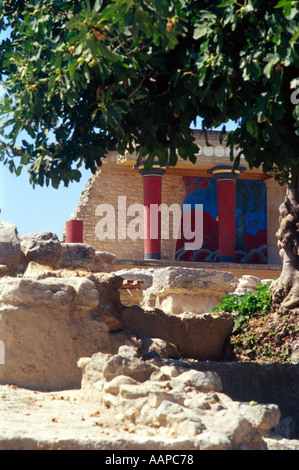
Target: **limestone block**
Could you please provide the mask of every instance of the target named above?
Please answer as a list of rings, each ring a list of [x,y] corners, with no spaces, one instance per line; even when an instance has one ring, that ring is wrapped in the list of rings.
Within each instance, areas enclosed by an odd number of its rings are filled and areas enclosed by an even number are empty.
[[[103,331],[101,321],[98,321],[99,311],[105,315],[105,309],[110,317],[119,298],[113,302],[111,286],[108,281],[102,285],[102,295],[104,302],[100,302],[99,288],[92,280],[85,277],[49,277],[45,279],[7,277],[0,280],[0,338],[5,347],[5,364],[0,366],[0,383],[47,390],[79,387],[81,380],[81,372],[77,365],[79,358],[90,356],[99,351],[106,353],[116,353],[120,345],[129,341],[127,336],[121,331],[110,333]],[[105,287],[108,292],[105,296]]]
[[[51,232],[42,232],[40,233],[33,233],[21,236],[20,239],[21,249],[25,256],[28,263],[32,261],[37,263],[59,269],[62,255],[62,248],[57,235]]]
[[[182,357],[199,359],[204,360],[212,360],[219,359],[222,355],[225,342],[231,334],[234,322],[234,315],[225,312],[209,314],[210,313],[201,314],[187,313],[180,315],[166,314],[161,309],[145,310],[137,306],[132,306],[123,308],[121,315],[121,319],[125,327],[133,333],[140,335],[148,336],[165,340],[175,345]]]
[[[22,261],[22,253],[20,245],[20,240],[18,236],[16,227],[14,225],[7,222],[0,222],[0,276],[5,275],[13,275]]]
[[[219,302],[221,298],[231,292],[233,287],[237,284],[237,280],[232,273],[227,272],[188,268],[172,267],[168,267],[154,272],[152,287],[145,291],[143,300],[142,307],[150,309],[154,307],[159,308],[164,312],[178,315],[185,312],[202,313],[210,312]]]

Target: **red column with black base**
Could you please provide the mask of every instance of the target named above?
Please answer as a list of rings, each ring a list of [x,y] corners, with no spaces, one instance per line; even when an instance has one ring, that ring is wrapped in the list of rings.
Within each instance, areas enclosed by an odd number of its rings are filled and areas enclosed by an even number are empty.
[[[157,207],[161,205],[162,197],[162,177],[165,172],[164,168],[156,167],[155,166],[150,170],[139,169],[139,171],[143,177],[144,219],[144,259],[148,260],[151,259],[161,259],[161,212],[157,211]]]
[[[236,180],[243,168],[240,168],[232,173],[232,167],[223,166],[219,166],[209,170],[217,181],[218,222],[218,235],[219,257],[219,262],[235,262],[235,227],[236,205]]]

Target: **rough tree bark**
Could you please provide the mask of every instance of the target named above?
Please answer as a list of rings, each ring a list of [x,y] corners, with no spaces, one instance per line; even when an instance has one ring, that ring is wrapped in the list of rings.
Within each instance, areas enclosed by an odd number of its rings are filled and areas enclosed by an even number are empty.
[[[283,313],[286,313],[291,310],[299,310],[299,186],[294,189],[287,188],[285,200],[281,205],[279,209],[279,229],[276,235],[278,239],[278,246],[283,265],[281,275],[277,280],[273,282],[271,287],[273,307]]]

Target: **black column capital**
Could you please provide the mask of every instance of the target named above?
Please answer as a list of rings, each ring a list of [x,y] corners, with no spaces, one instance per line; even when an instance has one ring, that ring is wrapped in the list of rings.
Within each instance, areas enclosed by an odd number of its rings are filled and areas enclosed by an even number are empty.
[[[235,181],[239,176],[241,172],[245,170],[245,167],[237,167],[239,168],[235,169],[234,170],[232,166],[224,165],[219,165],[217,166],[212,168],[208,170],[208,173],[212,174],[213,176],[216,180],[220,180]]]

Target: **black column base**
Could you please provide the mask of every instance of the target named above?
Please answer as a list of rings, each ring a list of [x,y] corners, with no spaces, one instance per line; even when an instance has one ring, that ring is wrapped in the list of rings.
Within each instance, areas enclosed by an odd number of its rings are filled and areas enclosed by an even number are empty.
[[[153,259],[156,260],[160,260],[161,258],[161,257],[160,253],[146,253],[148,254],[144,254],[144,258],[145,260],[149,260]]]

